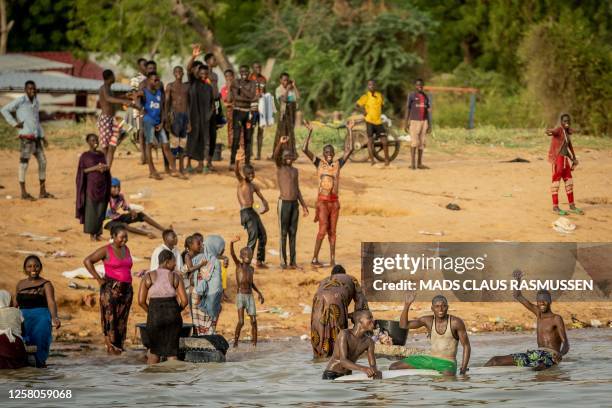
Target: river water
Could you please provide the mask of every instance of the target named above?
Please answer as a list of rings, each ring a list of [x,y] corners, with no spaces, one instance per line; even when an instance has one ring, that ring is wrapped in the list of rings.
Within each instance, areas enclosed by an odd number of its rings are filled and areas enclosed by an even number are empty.
[[[420,377],[353,383],[336,383],[320,380],[325,363],[313,362],[308,342],[298,340],[261,343],[256,352],[251,352],[247,343],[241,344],[238,352],[228,353],[228,363],[202,365],[180,362],[147,368],[142,362],[142,352],[130,351],[120,357],[107,357],[101,349],[85,352],[64,352],[49,359],[49,369],[27,369],[0,372],[0,406],[28,406],[63,407],[67,406],[102,407],[146,406],[151,407],[180,406],[248,406],[252,407],[285,406],[311,407],[320,406],[371,406],[392,407],[405,405],[440,407],[446,406],[563,407],[612,406],[612,329],[586,329],[568,331],[571,349],[564,361],[574,363],[541,372],[526,371],[492,376],[481,375],[452,379]],[[471,336],[472,352],[471,366],[481,366],[490,356],[522,351],[535,346],[535,333],[492,333]],[[23,400],[9,399],[9,389],[55,389],[72,390],[72,399]],[[410,337],[409,346],[423,346],[428,343],[423,336]],[[386,369],[391,362],[386,359],[378,359],[379,368]]]

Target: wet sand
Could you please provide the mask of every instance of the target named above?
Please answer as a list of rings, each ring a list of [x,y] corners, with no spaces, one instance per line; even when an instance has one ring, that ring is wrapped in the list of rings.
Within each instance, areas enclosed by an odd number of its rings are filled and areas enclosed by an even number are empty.
[[[558,241],[605,242],[612,239],[612,150],[578,150],[582,165],[575,173],[575,193],[578,205],[587,215],[569,217],[579,226],[573,235],[561,235],[550,228],[556,217],[552,213],[549,193],[550,167],[545,160],[545,153],[512,149],[468,146],[463,153],[451,155],[442,151],[427,151],[426,162],[433,169],[425,171],[409,171],[406,148],[390,169],[371,168],[369,164],[350,163],[341,171],[341,213],[338,229],[337,260],[354,276],[360,277],[360,242],[365,241],[483,241],[504,240],[554,242]],[[0,182],[7,188],[0,190],[3,214],[0,248],[5,264],[0,286],[13,292],[16,282],[21,278],[24,255],[15,251],[68,251],[74,258],[44,258],[43,276],[53,281],[63,323],[57,334],[59,340],[100,342],[99,305],[90,307],[83,304],[82,298],[93,291],[68,289],[69,280],[61,276],[61,272],[82,266],[82,259],[101,244],[91,242],[74,217],[75,171],[80,150],[62,150],[52,147],[48,152],[48,188],[58,199],[29,203],[18,199],[17,171],[18,152],[0,150]],[[162,181],[152,181],[137,156],[122,149],[114,164],[114,175],[121,178],[126,196],[150,188],[151,198],[130,201],[144,206],[146,212],[164,225],[172,224],[178,232],[181,247],[186,236],[193,232],[221,234],[227,241],[238,232],[244,244],[247,235],[240,224],[235,178],[227,169],[227,162],[216,163],[219,173],[193,176],[187,181],[167,177]],[[255,281],[265,295],[266,303],[258,306],[260,338],[302,335],[309,332],[310,314],[303,309],[310,304],[318,282],[330,272],[329,268],[311,269],[309,265],[316,233],[313,218],[317,184],[314,167],[302,156],[298,161],[302,192],[312,211],[308,218],[301,218],[298,233],[298,263],[304,267],[302,271],[281,271],[277,255],[266,254],[270,269],[257,271]],[[451,313],[464,317],[468,327],[480,331],[531,327],[535,320],[517,303],[456,303],[451,303]],[[255,162],[256,178],[271,206],[271,211],[262,217],[268,233],[268,250],[278,251],[279,232],[276,211],[277,190],[274,164],[269,161]],[[556,303],[553,308],[569,323],[572,312],[582,321],[597,319],[606,324],[610,319],[612,306],[608,303],[587,302],[578,304]],[[134,272],[146,268],[150,254],[162,240],[131,235],[129,245],[133,255],[141,259],[135,264]],[[237,318],[234,302],[224,304],[218,329],[227,337],[231,337]],[[398,318],[400,304],[372,304],[376,318]],[[129,336],[134,341],[134,324],[146,321],[144,312],[134,303],[129,323]],[[37,193],[36,164],[34,159],[29,168],[28,185],[31,193]],[[59,238],[57,242],[46,243],[19,236],[24,232]],[[230,265],[229,296],[234,300],[235,276]],[[518,156],[529,159],[532,163],[500,163]],[[451,201],[461,206],[461,211],[449,211],[445,207]],[[418,231],[445,232],[443,237],[423,235]],[[428,311],[427,303],[416,303],[417,313]],[[321,260],[328,261],[328,246],[324,242]],[[560,196],[562,206],[568,207],[563,191]],[[78,283],[95,285],[95,280],[78,281]],[[248,338],[249,324],[243,330],[243,338]]]

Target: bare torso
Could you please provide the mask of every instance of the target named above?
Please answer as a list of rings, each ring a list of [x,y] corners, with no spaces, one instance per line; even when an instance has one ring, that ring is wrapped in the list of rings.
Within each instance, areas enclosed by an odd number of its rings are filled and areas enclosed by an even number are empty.
[[[560,353],[561,346],[563,341],[559,333],[559,319],[562,319],[559,315],[552,313],[548,313],[539,315],[537,321],[537,337],[538,347],[542,347],[554,350]]]
[[[99,92],[99,103],[102,114],[109,116],[114,116],[116,110],[114,104],[107,100],[107,96],[114,96],[110,86],[105,84],[100,87]]]
[[[298,171],[295,167],[284,165],[280,165],[277,170],[277,178],[280,194],[280,200],[293,201],[298,200]]]
[[[175,113],[187,113],[187,103],[189,84],[182,82],[175,81],[168,84],[168,93],[167,97],[171,98],[171,111]]]
[[[253,278],[254,270],[252,266],[244,264],[239,264],[236,271],[237,275],[237,280],[238,284],[237,293],[248,294],[252,293]]]
[[[237,195],[239,203],[240,203],[241,209],[248,208],[252,207],[254,202],[254,197],[255,187],[252,182],[244,180],[239,183],[237,190]]]
[[[346,358],[352,362],[356,362],[363,353],[367,351],[372,341],[370,337],[366,335],[356,338],[350,329],[344,329],[347,343],[347,354]],[[342,365],[340,361],[340,351],[341,347],[336,346],[330,359],[326,369],[327,370],[343,374],[350,374],[351,372]]]

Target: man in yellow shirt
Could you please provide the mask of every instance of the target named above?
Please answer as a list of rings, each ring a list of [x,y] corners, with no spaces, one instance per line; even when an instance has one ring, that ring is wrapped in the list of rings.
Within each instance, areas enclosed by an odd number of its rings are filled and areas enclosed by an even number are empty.
[[[375,164],[373,150],[374,135],[380,138],[383,146],[385,161],[385,166],[389,166],[389,158],[386,131],[381,118],[384,99],[381,93],[376,90],[376,82],[372,79],[367,82],[367,92],[359,98],[357,102],[357,109],[364,112],[366,124],[368,140],[368,147],[369,157],[373,166]]]

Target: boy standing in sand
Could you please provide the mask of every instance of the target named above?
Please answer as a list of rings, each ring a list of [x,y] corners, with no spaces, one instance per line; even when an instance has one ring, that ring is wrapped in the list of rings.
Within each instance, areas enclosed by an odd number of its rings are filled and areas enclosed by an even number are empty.
[[[537,292],[535,305],[527,300],[522,294],[520,290],[514,290],[514,298],[518,301],[537,317],[537,341],[538,345],[537,349],[532,350],[528,350],[524,353],[516,353],[508,355],[498,356],[492,357],[484,366],[508,366],[531,367],[537,371],[549,368],[560,363],[564,355],[568,353],[570,347],[565,328],[564,322],[561,316],[552,312],[551,307],[552,299],[550,293],[544,289]],[[517,287],[519,287],[523,276],[523,272],[519,270],[515,270],[512,275],[517,282]]]
[[[287,146],[289,139],[287,136],[282,136],[274,151],[273,157],[277,167],[277,180],[280,192],[278,203],[278,213],[281,237],[280,242],[281,268],[297,269],[296,256],[296,239],[299,216],[299,205],[303,207],[304,217],[308,216],[308,208],[302,196],[299,186],[299,179],[298,170],[291,165],[296,158]],[[289,236],[290,263],[287,262],[287,252],[286,248],[287,236]]]
[[[120,141],[120,130],[118,126],[115,122],[116,105],[127,105],[131,107],[135,106],[131,99],[115,97],[111,88],[112,84],[116,81],[113,71],[107,69],[103,71],[103,78],[104,82],[99,91],[99,103],[101,112],[98,118],[97,125],[100,142],[100,147],[105,154],[107,164],[110,170],[112,166],[115,151]]]
[[[584,212],[575,206],[574,201],[572,172],[578,164],[570,136],[573,132],[570,126],[571,121],[569,114],[563,114],[560,119],[561,123],[560,126],[554,129],[547,129],[546,134],[551,137],[551,141],[548,158],[553,170],[551,191],[553,204],[553,211],[559,215],[566,215],[569,213],[560,209],[558,199],[558,194],[560,186],[560,179],[564,180],[566,192],[570,208],[569,212],[582,215]]]
[[[422,327],[426,327],[430,335],[431,349],[429,355],[411,355],[400,361],[394,363],[390,366],[390,370],[401,369],[426,369],[435,370],[444,375],[455,376],[457,368],[456,356],[458,343],[461,342],[463,350],[462,364],[460,370],[460,374],[466,374],[471,352],[471,347],[463,319],[448,314],[448,301],[444,296],[438,295],[433,298],[431,309],[433,314],[412,320],[408,320],[408,312],[416,297],[416,292],[412,291],[407,293],[404,308],[401,315],[399,326],[403,329],[414,329]]]
[[[367,83],[367,90],[365,94],[360,97],[356,103],[356,107],[365,113],[365,118],[368,141],[368,152],[371,165],[375,165],[374,150],[374,143],[375,137],[381,140],[383,148],[385,160],[385,167],[390,165],[386,130],[382,120],[382,111],[384,104],[384,98],[382,94],[376,90],[376,85],[375,80],[371,79]]]
[[[330,247],[330,260],[331,266],[335,266],[335,255],[336,229],[340,207],[338,198],[340,169],[345,165],[353,151],[353,137],[352,130],[354,125],[354,121],[349,121],[347,125],[349,142],[345,145],[344,155],[341,159],[334,160],[335,151],[332,145],[326,145],[323,149],[323,158],[317,157],[309,150],[309,145],[312,133],[312,126],[307,122],[303,122],[309,132],[303,147],[303,151],[316,167],[319,180],[319,189],[314,222],[319,222],[319,228],[316,240],[313,257],[311,264],[316,267],[322,266],[318,259],[319,252],[325,235],[328,236]]]
[[[240,259],[236,256],[234,244],[240,240],[240,236],[236,236],[231,242],[230,249],[231,255],[236,265],[236,274],[237,292],[236,303],[238,315],[238,321],[236,326],[233,347],[237,347],[240,333],[244,323],[244,311],[246,310],[251,322],[251,331],[252,345],[256,347],[257,341],[257,332],[256,309],[255,301],[252,292],[255,291],[258,295],[258,299],[261,304],[265,302],[262,294],[253,282],[254,269],[251,265],[253,254],[251,248],[245,247],[240,250]]]
[[[178,140],[178,146],[176,149],[176,155],[179,161],[179,172],[184,173],[184,165],[183,161],[184,155],[184,149],[181,145],[181,141],[186,139],[188,126],[188,112],[187,101],[188,97],[189,83],[183,82],[184,71],[182,66],[176,66],[173,70],[175,80],[167,85],[165,94],[167,99],[165,105],[166,111],[166,117],[170,120],[171,124],[170,128],[172,133]]]
[[[254,254],[256,245],[257,245],[257,259],[256,266],[259,268],[266,268],[265,261],[265,250],[267,239],[266,231],[259,215],[253,208],[255,193],[259,197],[264,208],[261,212],[262,215],[269,210],[268,202],[262,194],[259,188],[253,181],[255,174],[254,168],[249,164],[244,165],[243,169],[244,175],[240,173],[240,163],[245,159],[245,150],[241,149],[236,156],[235,170],[235,174],[238,181],[237,196],[241,209],[240,211],[241,223],[248,233],[248,241],[247,245]]]
[[[322,376],[323,380],[332,380],[345,375],[350,375],[353,370],[365,372],[370,377],[379,379],[382,378],[382,373],[376,368],[376,360],[374,352],[375,345],[369,334],[373,330],[375,325],[372,313],[368,310],[361,310],[353,312],[353,317],[354,325],[352,329],[343,329],[339,333],[332,356]],[[369,367],[355,363],[359,358],[367,349]]]
[[[426,134],[431,132],[430,114],[431,110],[431,104],[429,98],[424,91],[424,81],[421,79],[415,79],[415,91],[408,96],[405,116],[404,120],[405,126],[405,131],[409,133],[411,138],[411,167],[413,170],[417,169],[430,169],[423,164],[423,154],[426,143]],[[416,157],[418,149],[418,162]]]

